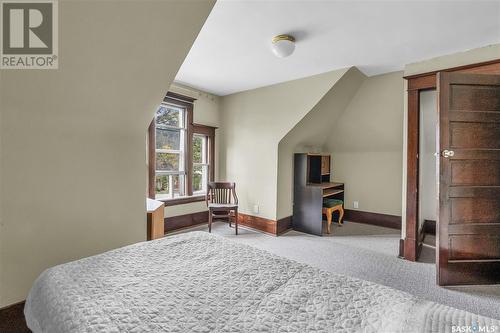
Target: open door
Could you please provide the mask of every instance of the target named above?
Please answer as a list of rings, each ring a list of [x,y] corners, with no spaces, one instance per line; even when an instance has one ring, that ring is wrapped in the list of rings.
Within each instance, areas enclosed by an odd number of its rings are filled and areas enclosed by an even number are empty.
[[[441,155],[439,159],[439,206],[436,259],[437,269],[437,281],[439,285],[482,284],[500,283],[500,75],[464,74],[443,72],[438,74],[437,86],[438,92],[439,127],[437,145]]]

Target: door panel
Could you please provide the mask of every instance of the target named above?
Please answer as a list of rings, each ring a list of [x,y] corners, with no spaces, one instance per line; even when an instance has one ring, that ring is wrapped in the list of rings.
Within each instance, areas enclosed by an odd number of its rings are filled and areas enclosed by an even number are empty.
[[[466,198],[450,198],[451,212],[449,224],[461,224],[484,223],[500,223],[500,202],[495,198],[484,198],[480,197]],[[482,211],[482,214],[477,214],[477,211]]]
[[[439,157],[439,210],[437,242],[439,246],[437,257],[438,284],[443,285],[500,283],[500,76],[494,75],[460,74],[456,73],[439,73],[437,83],[439,103],[439,131],[438,148],[440,152],[451,151]]]
[[[449,120],[456,122],[466,122],[479,121],[488,123],[489,122],[500,122],[500,112],[481,112],[477,113],[473,112],[455,111],[451,114],[449,114]]]
[[[487,236],[465,235],[450,235],[450,253],[449,260],[456,260],[465,259],[463,260],[474,259],[480,260],[483,259],[500,259],[500,238],[497,236]]]
[[[451,185],[488,186],[496,186],[500,185],[500,161],[488,160],[450,160],[451,174]]]
[[[492,272],[500,272],[500,262],[497,260],[486,260],[488,261],[472,260],[468,261],[464,260],[457,260],[455,261],[450,261],[447,265],[446,273],[447,279],[446,285],[482,284],[498,284],[498,275],[493,274]]]
[[[487,111],[500,112],[500,97],[499,93],[500,87],[493,85],[480,85],[482,86],[474,85],[462,84],[450,87],[451,92],[450,109],[453,110],[466,110],[470,112],[479,111]]]
[[[495,122],[488,122],[488,119],[484,122],[471,123],[473,122],[450,122],[451,136],[450,147],[455,148],[500,148],[500,129]],[[468,112],[472,120],[478,120],[477,117],[478,112]]]
[[[488,224],[466,224],[462,225],[454,224],[450,224],[448,228],[448,235],[480,235],[487,234],[493,236],[500,235],[500,223],[490,225]]]

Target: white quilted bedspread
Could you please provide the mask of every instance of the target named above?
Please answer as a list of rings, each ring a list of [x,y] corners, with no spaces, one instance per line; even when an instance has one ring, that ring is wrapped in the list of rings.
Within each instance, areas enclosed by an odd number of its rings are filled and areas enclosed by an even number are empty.
[[[327,272],[204,232],[192,232],[136,244],[51,268],[42,273],[34,284],[26,302],[25,312],[28,325],[35,333],[80,332],[452,332],[452,326],[500,326],[498,321],[420,299],[406,293],[363,280]]]

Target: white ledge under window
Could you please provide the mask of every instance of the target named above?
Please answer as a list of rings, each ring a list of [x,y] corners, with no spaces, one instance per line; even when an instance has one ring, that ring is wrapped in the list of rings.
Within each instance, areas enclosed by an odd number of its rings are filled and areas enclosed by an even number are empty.
[[[197,193],[190,196],[182,196],[173,198],[169,198],[165,197],[163,198],[160,196],[158,196],[154,199],[165,203],[165,206],[171,206],[189,203],[193,202],[204,201],[205,199],[205,193]]]

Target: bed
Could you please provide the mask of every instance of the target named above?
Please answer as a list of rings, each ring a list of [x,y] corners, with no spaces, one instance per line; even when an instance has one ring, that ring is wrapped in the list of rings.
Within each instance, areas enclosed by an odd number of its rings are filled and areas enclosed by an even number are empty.
[[[335,274],[268,253],[264,251],[204,232],[190,232],[148,242],[143,242],[47,269],[36,280],[26,301],[25,312],[28,327],[35,332],[269,332],[458,332],[457,328],[472,326],[500,329],[499,321],[417,298],[407,293],[356,278]]]

